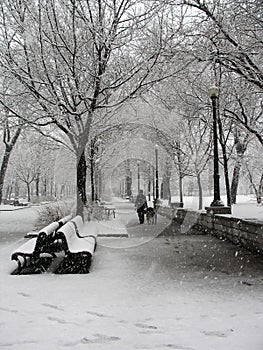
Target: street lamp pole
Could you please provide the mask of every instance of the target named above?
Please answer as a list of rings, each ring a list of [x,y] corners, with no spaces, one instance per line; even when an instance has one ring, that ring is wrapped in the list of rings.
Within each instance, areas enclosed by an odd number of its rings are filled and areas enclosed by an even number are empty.
[[[218,145],[217,122],[217,101],[219,93],[219,91],[218,87],[214,86],[213,86],[209,88],[209,95],[211,99],[212,103],[213,123],[213,147],[214,155],[213,153],[214,169],[214,198],[211,204],[210,203],[210,207],[206,208],[209,211],[213,210],[214,213],[231,213],[231,208],[229,207],[225,207],[223,202],[221,201],[220,194],[220,185],[219,162]]]
[[[150,202],[151,198],[151,192],[150,194],[151,190],[151,167],[149,164],[148,171],[148,177],[149,175],[148,182],[148,199]]]
[[[156,143],[155,148],[155,153],[156,169],[156,199],[159,199],[159,179],[158,164],[158,146]]]
[[[138,180],[138,195],[140,191],[140,161],[138,161],[137,164],[138,174],[137,172]]]

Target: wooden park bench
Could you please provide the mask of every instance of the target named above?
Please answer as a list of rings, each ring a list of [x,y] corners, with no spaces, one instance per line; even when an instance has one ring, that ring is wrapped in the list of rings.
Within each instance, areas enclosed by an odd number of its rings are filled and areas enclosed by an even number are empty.
[[[103,201],[99,203],[99,205],[105,212],[105,213],[108,217],[109,218],[111,214],[112,214],[115,219],[116,213],[116,209],[112,204],[111,202],[105,202]]]
[[[96,249],[97,235],[97,228],[94,224],[89,222],[85,224],[84,223],[81,216],[76,216],[59,229],[56,233],[57,238],[61,243],[61,248],[64,252],[65,256],[62,262],[58,267],[55,272],[58,273],[88,273],[91,263],[93,254]]]
[[[24,267],[28,266],[38,262],[42,254],[47,254],[51,257],[55,257],[55,248],[53,243],[56,239],[55,235],[57,230],[63,226],[67,222],[71,219],[71,216],[67,216],[57,221],[51,223],[42,229],[26,242],[20,246],[13,252],[11,256],[11,260],[15,260],[18,264],[18,268],[13,272],[18,275]]]
[[[116,208],[112,205],[105,205],[104,207],[105,213],[106,213],[108,217],[112,214],[113,214],[114,219],[116,215]]]

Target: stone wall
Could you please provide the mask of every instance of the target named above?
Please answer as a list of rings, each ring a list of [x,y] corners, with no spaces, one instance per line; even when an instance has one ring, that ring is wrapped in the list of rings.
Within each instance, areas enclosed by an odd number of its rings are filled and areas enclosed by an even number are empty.
[[[223,215],[213,215],[203,212],[201,213],[196,211],[178,208],[159,207],[159,214],[163,215],[171,219],[171,223],[162,233],[162,235],[195,234],[211,234],[221,239],[226,239],[236,244],[239,244],[252,251],[263,255],[263,222],[259,222],[255,220],[250,221]]]

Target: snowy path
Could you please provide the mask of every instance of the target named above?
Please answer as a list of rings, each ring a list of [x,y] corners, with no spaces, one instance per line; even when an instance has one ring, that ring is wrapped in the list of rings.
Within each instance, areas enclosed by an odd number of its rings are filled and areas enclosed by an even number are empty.
[[[122,213],[127,219],[117,219],[132,232],[129,238],[99,238],[98,249],[94,256],[91,273],[87,275],[56,275],[48,274],[25,276],[10,276],[10,254],[15,243],[0,245],[0,276],[1,280],[0,295],[0,349],[30,350],[63,349],[96,349],[111,350],[154,349],[165,350],[169,349],[182,350],[262,350],[263,346],[262,326],[263,322],[263,260],[233,245],[209,236],[179,236],[171,238],[154,238],[157,227],[152,228],[145,225],[137,225],[135,212]]]

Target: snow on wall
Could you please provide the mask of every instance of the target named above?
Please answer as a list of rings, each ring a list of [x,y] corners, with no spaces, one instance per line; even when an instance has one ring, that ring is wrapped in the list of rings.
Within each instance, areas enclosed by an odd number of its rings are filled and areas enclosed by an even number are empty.
[[[236,244],[239,244],[249,250],[263,255],[263,222],[256,219],[243,219],[225,215],[210,215],[203,212],[178,208],[174,209],[164,207],[160,209],[159,213],[172,219],[172,224],[164,232],[165,235],[176,234],[211,234],[221,239],[226,239]]]

